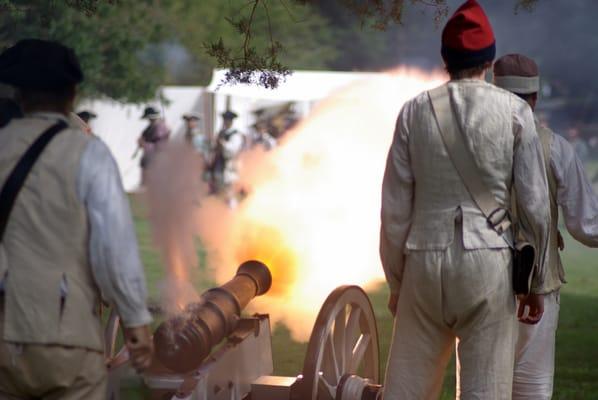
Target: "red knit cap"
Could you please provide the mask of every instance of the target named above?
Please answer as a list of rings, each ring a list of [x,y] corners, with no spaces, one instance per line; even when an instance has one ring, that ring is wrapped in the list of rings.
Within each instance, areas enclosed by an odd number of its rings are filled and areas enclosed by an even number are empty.
[[[496,55],[495,39],[492,27],[482,7],[478,4],[476,0],[467,0],[454,14],[448,21],[443,31],[442,38],[442,55],[444,60],[448,67],[455,69],[462,69],[474,67],[492,61]]]

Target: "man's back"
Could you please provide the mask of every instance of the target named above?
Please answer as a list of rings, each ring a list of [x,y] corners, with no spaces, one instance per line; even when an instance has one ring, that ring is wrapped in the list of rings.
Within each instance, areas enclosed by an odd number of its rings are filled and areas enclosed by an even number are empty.
[[[102,350],[101,328],[99,318],[91,312],[98,305],[99,297],[88,262],[88,241],[87,216],[85,207],[78,198],[76,184],[80,160],[90,138],[74,127],[70,126],[58,134],[48,145],[29,174],[13,208],[1,246],[0,275],[3,279],[5,294],[4,339],[24,343],[48,343]],[[4,182],[22,154],[40,134],[59,120],[51,115],[40,115],[14,120],[0,131],[0,146],[4,150],[0,162],[0,182]]]
[[[538,255],[533,291],[544,283],[544,262],[548,233],[549,210],[546,205],[547,186],[542,154],[530,108],[511,95],[484,82],[483,78],[495,55],[495,37],[486,15],[476,0],[467,0],[448,21],[443,31],[441,53],[451,80],[448,84],[449,99],[425,93],[405,105],[399,116],[387,161],[382,191],[380,254],[390,291],[389,308],[396,318],[384,389],[384,399],[431,399],[439,397],[444,370],[456,346],[458,363],[457,396],[461,399],[507,400],[511,398],[515,309],[511,266],[512,253],[503,237],[489,226],[472,197],[488,196],[507,209],[511,187],[515,189],[519,214],[528,240],[535,246]],[[462,160],[472,158],[469,169],[459,169],[464,175],[475,174],[482,180],[473,196],[469,192],[452,162]],[[541,299],[529,295],[525,300],[530,307],[528,319],[537,321],[541,316]],[[460,149],[461,141],[452,144],[453,135],[464,134],[464,149]],[[459,155],[449,158],[445,143]]]
[[[417,250],[445,248],[452,242],[455,218],[458,212],[462,217],[464,245],[465,249],[488,248],[503,248],[508,245],[487,223],[485,217],[476,205],[451,161],[441,137],[427,93],[423,93],[404,106],[404,129],[407,135],[409,153],[415,186],[413,221],[406,245],[408,249]],[[528,123],[532,117],[531,112],[525,103],[512,94],[479,80],[467,80],[448,82],[451,104],[456,121],[463,133],[469,150],[472,155],[486,185],[500,204],[506,207],[510,204],[514,150],[516,134],[514,124]]]

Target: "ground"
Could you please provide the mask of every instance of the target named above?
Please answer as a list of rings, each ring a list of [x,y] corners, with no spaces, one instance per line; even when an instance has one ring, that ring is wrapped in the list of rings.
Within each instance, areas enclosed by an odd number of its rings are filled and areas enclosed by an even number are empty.
[[[562,291],[561,302],[561,314],[557,339],[556,371],[554,399],[598,399],[598,369],[595,364],[598,357],[598,271],[597,251],[592,251],[573,241],[569,236],[565,234],[567,246],[562,258],[566,267],[568,283]],[[131,198],[142,258],[145,266],[151,300],[155,302],[157,298],[157,283],[163,275],[160,257],[151,243],[148,223],[145,216],[145,211],[138,198]],[[285,326],[274,327],[273,344],[275,375],[294,376],[301,372],[307,344],[294,342]],[[378,289],[369,293],[376,314],[379,332],[382,369],[388,350],[392,328],[392,319],[386,308],[387,290],[383,284]],[[452,363],[445,380],[442,399],[454,399],[454,363]],[[123,396],[127,399],[137,399],[143,397],[137,389],[130,388]],[[202,290],[212,283],[198,278],[196,285]],[[198,250],[201,260],[206,259],[198,243]],[[590,173],[598,169],[597,165],[592,167]]]

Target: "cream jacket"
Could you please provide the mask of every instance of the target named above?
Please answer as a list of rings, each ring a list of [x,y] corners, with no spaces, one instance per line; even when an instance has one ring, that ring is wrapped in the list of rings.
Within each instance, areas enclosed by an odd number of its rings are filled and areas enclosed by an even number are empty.
[[[444,250],[453,242],[456,218],[462,219],[463,246],[467,250],[508,247],[506,240],[489,227],[482,212],[478,209],[450,160],[444,146],[433,115],[428,95],[424,92],[404,105],[398,117],[393,141],[388,156],[382,191],[380,254],[388,284],[393,292],[398,292],[403,272],[405,254],[410,251],[423,251]],[[508,207],[511,203],[510,194],[513,186],[517,195],[518,213],[524,235],[536,248],[536,271],[533,283],[533,291],[541,291],[546,275],[545,267],[549,232],[550,212],[548,202],[548,188],[541,146],[536,132],[533,114],[527,103],[506,91],[480,80],[461,80],[448,83],[453,110],[484,180],[500,204]]]

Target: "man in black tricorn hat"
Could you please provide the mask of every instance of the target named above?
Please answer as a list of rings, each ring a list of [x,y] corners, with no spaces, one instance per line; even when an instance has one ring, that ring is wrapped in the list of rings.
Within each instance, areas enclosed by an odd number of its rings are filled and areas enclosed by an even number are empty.
[[[14,86],[25,117],[13,120],[0,131],[0,340],[0,399],[105,399],[107,382],[100,309],[101,298],[116,308],[125,328],[125,340],[134,367],[142,371],[151,362],[152,346],[149,325],[151,318],[146,306],[146,287],[129,206],[115,161],[103,142],[82,132],[68,117],[72,111],[78,85],[84,78],[73,50],[56,42],[28,39],[20,42],[0,54],[0,82]]]
[[[144,112],[141,118],[149,121],[148,125],[144,130],[138,140],[138,144],[139,148],[143,149],[143,155],[140,162],[140,165],[142,169],[142,182],[145,182],[145,176],[147,168],[156,154],[168,140],[171,133],[160,113],[157,109],[151,106],[144,108]]]
[[[233,122],[238,116],[235,112],[228,110],[221,114],[223,121],[223,125],[217,136],[212,168],[213,178],[213,190],[216,191],[224,189],[227,203],[233,209],[236,205],[236,199],[234,193],[234,185],[238,178],[237,163],[236,159],[244,147],[245,142],[243,134],[233,127]]]
[[[97,118],[97,114],[94,113],[94,112],[86,110],[82,110],[84,111],[77,112],[76,115],[87,124],[89,124],[90,123],[92,119],[96,119]]]

